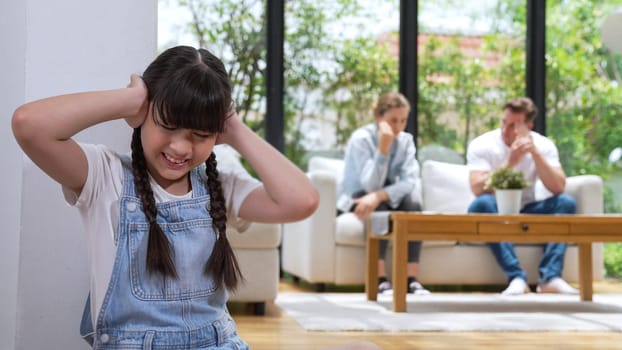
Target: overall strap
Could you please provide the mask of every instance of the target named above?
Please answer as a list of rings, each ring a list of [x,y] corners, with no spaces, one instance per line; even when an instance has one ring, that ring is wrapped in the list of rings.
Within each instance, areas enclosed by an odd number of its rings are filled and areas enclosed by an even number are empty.
[[[192,187],[193,194],[193,198],[197,198],[208,195],[208,190],[207,185],[208,177],[206,173],[206,168],[205,164],[201,164],[193,169],[190,173],[190,179]]]
[[[120,156],[120,159],[122,163],[123,173],[124,173],[123,180],[123,190],[122,197],[136,197],[134,186],[134,177],[132,171],[132,160],[130,155],[125,154]]]

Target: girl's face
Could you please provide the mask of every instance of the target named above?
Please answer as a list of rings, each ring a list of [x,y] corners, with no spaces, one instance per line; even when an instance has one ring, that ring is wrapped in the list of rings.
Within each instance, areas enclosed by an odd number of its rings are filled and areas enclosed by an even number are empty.
[[[400,132],[404,131],[407,125],[408,111],[407,107],[398,107],[396,108],[392,108],[388,110],[383,114],[376,117],[377,118],[377,122],[384,121],[389,124],[392,130],[394,135],[397,136]]]
[[[159,118],[154,119],[152,115],[154,110],[150,110],[141,129],[142,144],[149,173],[162,188],[175,195],[184,195],[191,189],[187,174],[195,167],[205,162],[210,155],[216,142],[217,134],[197,130],[178,128],[162,124]]]

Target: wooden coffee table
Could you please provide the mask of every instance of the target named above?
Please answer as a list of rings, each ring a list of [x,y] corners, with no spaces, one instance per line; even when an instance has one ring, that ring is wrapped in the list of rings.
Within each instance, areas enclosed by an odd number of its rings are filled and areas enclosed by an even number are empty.
[[[536,243],[556,242],[577,243],[579,251],[579,274],[580,298],[584,301],[591,301],[593,292],[592,285],[592,243],[622,241],[622,215],[609,214],[595,215],[541,215],[523,214],[511,215],[489,214],[436,214],[413,212],[394,212],[389,215],[392,225],[392,231],[385,235],[375,235],[370,233],[369,229],[371,225],[367,223],[366,270],[365,290],[368,300],[377,300],[377,286],[379,247],[379,240],[393,240],[392,266],[393,270],[393,312],[406,312],[407,274],[407,241],[448,240],[486,242],[513,242]]]

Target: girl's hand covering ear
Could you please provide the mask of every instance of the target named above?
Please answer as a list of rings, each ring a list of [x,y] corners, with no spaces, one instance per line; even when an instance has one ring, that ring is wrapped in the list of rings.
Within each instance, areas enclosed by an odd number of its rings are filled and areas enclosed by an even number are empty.
[[[149,108],[148,95],[148,91],[146,86],[143,80],[140,76],[136,74],[132,74],[130,78],[130,82],[127,87],[129,92],[134,96],[136,105],[135,112],[130,115],[124,117],[125,120],[130,127],[136,128],[142,125],[148,113]]]
[[[243,122],[238,118],[236,110],[232,107],[227,113],[225,117],[225,124],[223,132],[218,135],[217,139],[216,144],[227,144],[232,145],[232,139],[234,135],[239,128],[237,126]]]

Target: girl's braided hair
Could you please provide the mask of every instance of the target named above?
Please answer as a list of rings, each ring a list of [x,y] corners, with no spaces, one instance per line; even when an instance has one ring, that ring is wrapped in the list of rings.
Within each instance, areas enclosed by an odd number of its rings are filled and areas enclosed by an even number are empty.
[[[185,46],[177,46],[164,51],[146,69],[142,77],[148,89],[148,99],[151,105],[153,118],[159,117],[163,124],[183,128],[219,133],[223,131],[227,113],[232,106],[231,99],[231,85],[224,64],[209,51]],[[132,150],[132,169],[137,195],[141,201],[143,210],[149,223],[149,234],[146,266],[149,273],[157,273],[174,278],[178,277],[172,256],[174,252],[168,239],[156,221],[157,209],[147,170],[147,166],[142,146],[140,127],[134,129],[131,146]],[[226,236],[226,207],[218,172],[215,154],[212,152],[206,163],[207,184],[210,197],[210,213],[216,235],[216,242],[212,253],[205,266],[205,273],[213,275],[218,287],[224,286],[230,290],[235,290],[242,276],[235,256]]]

